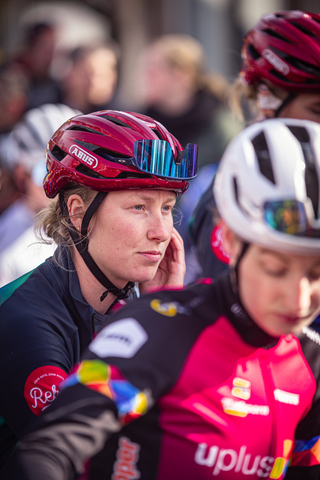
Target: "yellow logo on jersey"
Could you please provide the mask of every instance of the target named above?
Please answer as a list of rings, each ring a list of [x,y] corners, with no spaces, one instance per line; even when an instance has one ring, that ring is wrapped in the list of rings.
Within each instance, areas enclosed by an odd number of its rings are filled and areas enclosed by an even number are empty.
[[[251,382],[240,378],[236,376],[233,380],[233,387],[231,391],[231,394],[236,397],[244,400],[248,400],[250,398],[251,392]]]
[[[150,304],[151,308],[157,312],[158,313],[167,316],[172,317],[176,315],[178,309],[176,303],[172,302],[167,302],[163,303],[158,299],[153,299]]]

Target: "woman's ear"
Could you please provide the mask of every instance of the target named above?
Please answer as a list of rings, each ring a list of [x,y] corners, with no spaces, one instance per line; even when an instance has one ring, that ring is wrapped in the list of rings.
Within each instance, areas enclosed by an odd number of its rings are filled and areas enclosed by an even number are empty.
[[[237,236],[227,225],[222,219],[220,225],[222,233],[222,237],[223,247],[225,251],[230,257],[230,265],[234,265],[238,256],[240,253],[241,245],[241,241]]]
[[[67,204],[69,216],[72,223],[77,230],[78,231],[80,231],[83,217],[85,210],[85,205],[83,200],[80,196],[76,194],[72,194],[68,199]]]

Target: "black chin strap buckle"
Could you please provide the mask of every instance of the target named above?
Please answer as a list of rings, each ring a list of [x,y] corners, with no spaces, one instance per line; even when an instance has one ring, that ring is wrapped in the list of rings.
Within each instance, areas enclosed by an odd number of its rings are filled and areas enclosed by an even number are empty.
[[[116,296],[118,300],[126,299],[130,296],[131,292],[134,287],[134,283],[132,282],[128,282],[126,286],[122,289],[120,289],[116,287],[112,287],[108,289],[102,294],[100,298],[100,302],[102,302],[107,296],[109,292]]]

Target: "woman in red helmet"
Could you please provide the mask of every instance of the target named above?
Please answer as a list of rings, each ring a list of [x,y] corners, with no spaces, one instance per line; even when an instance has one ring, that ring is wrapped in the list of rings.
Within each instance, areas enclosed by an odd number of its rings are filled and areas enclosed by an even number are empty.
[[[320,14],[298,11],[282,11],[263,15],[244,38],[241,51],[242,61],[239,77],[233,86],[232,99],[233,107],[242,117],[248,115],[248,108],[243,112],[242,107],[249,106],[250,123],[273,117],[304,119],[320,122]],[[226,270],[229,261],[221,241],[221,229],[217,225],[213,226],[212,213],[215,204],[211,185],[201,198],[192,215],[189,228],[194,245],[196,245],[197,259],[199,263],[200,276],[209,277],[216,277]]]
[[[55,198],[41,220],[42,230],[59,245],[54,255],[32,272],[3,288],[1,292],[1,338],[7,338],[0,352],[1,385],[7,385],[0,400],[0,414],[4,420],[0,427],[0,460],[3,465],[26,426],[56,398],[60,381],[66,378],[68,371],[80,360],[80,355],[107,320],[109,309],[119,300],[127,298],[137,282],[143,292],[148,287],[172,285],[179,286],[183,285],[184,265],[182,241],[173,227],[172,211],[177,197],[188,188],[188,180],[197,174],[197,146],[189,143],[184,151],[179,142],[159,123],[148,117],[138,114],[106,110],[86,115],[77,115],[61,126],[51,138],[46,152],[47,172],[43,186],[48,197]]]
[[[257,114],[257,119],[276,117],[306,119],[318,122],[320,121],[320,21],[320,14],[295,10],[271,13],[262,16],[255,26],[244,37],[241,51],[242,63],[239,78],[235,85],[235,98],[241,99],[243,96],[249,100],[253,109],[253,113]]]

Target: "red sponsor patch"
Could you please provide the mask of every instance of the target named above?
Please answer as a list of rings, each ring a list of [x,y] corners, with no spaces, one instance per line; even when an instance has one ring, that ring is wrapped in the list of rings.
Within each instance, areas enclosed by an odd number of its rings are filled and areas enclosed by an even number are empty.
[[[229,264],[230,260],[230,258],[226,251],[224,250],[223,241],[223,231],[219,224],[217,224],[212,231],[210,241],[211,247],[214,254],[220,261]]]
[[[24,396],[29,407],[34,414],[38,416],[51,404],[58,394],[59,392],[58,386],[62,380],[64,380],[67,376],[66,372],[60,368],[50,365],[43,366],[36,369],[29,375],[25,383],[24,392]]]

